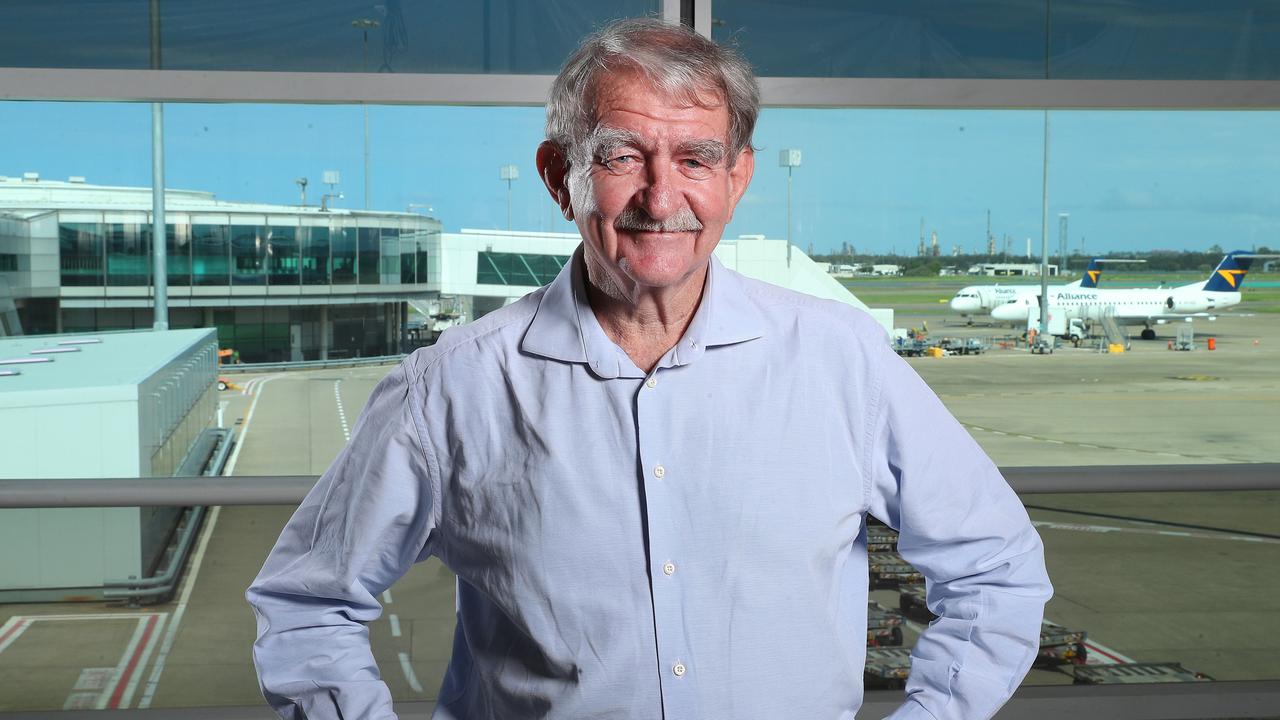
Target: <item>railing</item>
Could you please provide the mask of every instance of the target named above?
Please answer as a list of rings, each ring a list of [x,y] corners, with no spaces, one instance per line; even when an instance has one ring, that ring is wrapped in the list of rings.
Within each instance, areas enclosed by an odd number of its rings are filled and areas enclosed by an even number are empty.
[[[1003,720],[1077,720],[1081,717],[1122,720],[1208,720],[1280,718],[1280,680],[1147,685],[1041,686],[1021,688],[997,717]],[[315,476],[238,476],[228,477],[125,479],[0,480],[0,508],[133,506],[138,505],[288,505],[298,503],[317,480]],[[1021,495],[1064,493],[1280,490],[1280,463],[1073,467],[1013,467],[1001,469],[1011,486]],[[265,706],[105,711],[59,711],[36,713],[0,713],[0,720],[24,720],[38,717],[53,720],[206,720],[266,719],[273,717]],[[902,702],[901,691],[868,691],[860,716],[884,717]],[[430,702],[402,702],[395,706],[400,717],[426,720],[435,708]]]
[[[172,506],[203,505],[297,505],[316,482],[317,476],[289,476],[261,476],[82,479],[0,479],[0,508]],[[1245,463],[1233,464],[1052,467],[1002,467],[1004,477],[1018,494],[1219,491],[1280,490],[1280,463]]]
[[[349,367],[371,366],[398,363],[406,356],[402,354],[394,355],[306,361],[291,361],[268,363],[244,363],[224,364],[219,366],[218,370],[220,374],[240,373],[251,373],[307,370]]]

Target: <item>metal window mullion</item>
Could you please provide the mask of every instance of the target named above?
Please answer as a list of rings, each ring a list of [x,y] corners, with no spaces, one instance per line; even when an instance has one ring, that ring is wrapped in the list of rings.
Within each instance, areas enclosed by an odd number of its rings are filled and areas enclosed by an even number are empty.
[[[542,105],[552,82],[551,75],[302,73],[222,71],[85,70],[38,68],[0,68],[0,100],[67,100],[340,104],[362,103],[420,105]],[[957,109],[972,108],[1011,109],[1280,109],[1280,80],[1092,80],[761,77],[762,104],[769,107],[808,107]],[[709,24],[710,5],[697,3],[696,12],[706,12]]]
[[[501,284],[505,285],[509,285],[504,275],[498,267],[493,258],[493,253],[483,253],[484,257],[499,279]]]
[[[515,255],[519,258],[521,263],[529,274],[533,282],[534,286],[539,286],[543,284],[540,280],[537,274],[532,268],[524,254]]]

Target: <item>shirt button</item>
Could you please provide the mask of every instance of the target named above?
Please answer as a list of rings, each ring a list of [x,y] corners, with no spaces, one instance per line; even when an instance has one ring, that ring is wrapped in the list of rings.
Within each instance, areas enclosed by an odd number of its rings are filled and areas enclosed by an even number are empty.
[[[657,381],[655,377],[651,377],[646,380],[645,385],[651,389],[655,388],[657,384]]]
[[[675,565],[671,562],[667,562],[663,565],[662,569],[665,575],[670,576],[675,572]]]
[[[678,678],[684,675],[686,671],[686,666],[682,663],[676,663],[673,667],[673,672]]]
[[[665,476],[665,468],[661,465],[657,465],[654,469],[654,475],[656,478],[661,479]]]

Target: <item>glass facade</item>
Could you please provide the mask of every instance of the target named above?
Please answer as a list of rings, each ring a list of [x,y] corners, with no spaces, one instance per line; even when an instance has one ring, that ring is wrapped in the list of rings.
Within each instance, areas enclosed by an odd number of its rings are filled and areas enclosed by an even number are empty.
[[[102,286],[104,282],[105,231],[100,223],[62,223],[59,227],[59,244],[61,284],[68,287]]]
[[[658,0],[561,0],[552,4],[513,0],[436,4],[395,1],[364,5],[336,0],[285,0],[269,3],[234,0],[220,3],[159,2],[163,69],[340,72],[490,73],[554,73],[582,36],[615,17],[654,15],[659,9]],[[145,69],[150,67],[150,20],[147,3],[102,2],[98,0],[64,0],[54,5],[38,0],[16,0],[6,3],[6,42],[0,45],[0,66]],[[352,25],[363,20],[366,27]]]
[[[288,286],[360,283],[378,285],[427,283],[428,240],[437,230],[365,227],[264,225],[237,223],[228,224],[167,224],[167,262],[170,286]],[[151,283],[150,225],[135,223],[102,223],[62,222],[58,225],[61,285],[68,287],[103,286],[145,286]],[[356,250],[356,237],[363,237],[359,254]]]
[[[482,251],[478,253],[476,283],[481,284],[525,286],[537,287],[550,283],[569,260],[570,256],[522,253],[505,253]]]
[[[782,0],[715,0],[712,6],[712,37],[739,46],[761,76],[823,77],[1161,79],[1280,80],[1280,7],[1268,0],[1226,2],[1149,0],[1038,0],[977,0],[966,2],[937,2],[930,0],[873,0],[851,3],[840,0],[809,0],[801,4]]]

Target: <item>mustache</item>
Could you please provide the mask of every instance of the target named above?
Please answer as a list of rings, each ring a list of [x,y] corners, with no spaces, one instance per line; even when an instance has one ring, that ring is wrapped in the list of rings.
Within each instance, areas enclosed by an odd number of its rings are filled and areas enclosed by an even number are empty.
[[[687,232],[703,230],[703,226],[690,209],[683,208],[675,212],[672,216],[660,221],[653,218],[639,208],[630,207],[623,210],[614,221],[615,229],[645,232]]]

